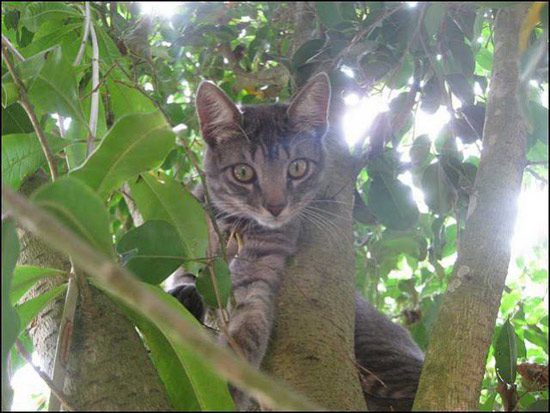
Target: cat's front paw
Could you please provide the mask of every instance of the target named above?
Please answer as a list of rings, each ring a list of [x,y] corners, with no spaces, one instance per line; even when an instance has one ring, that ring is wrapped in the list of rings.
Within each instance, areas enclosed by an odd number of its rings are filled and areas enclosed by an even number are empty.
[[[252,398],[237,388],[229,384],[229,389],[237,410],[240,411],[260,411],[260,407],[256,400]]]
[[[172,289],[167,292],[175,297],[178,301],[192,313],[195,318],[201,322],[203,321],[205,313],[205,307],[202,298],[196,288],[194,284],[183,284]]]

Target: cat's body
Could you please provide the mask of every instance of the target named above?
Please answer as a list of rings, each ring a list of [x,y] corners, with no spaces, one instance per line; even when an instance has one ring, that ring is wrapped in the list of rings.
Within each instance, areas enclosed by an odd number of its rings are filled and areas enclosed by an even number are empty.
[[[232,234],[233,245],[229,260],[235,305],[231,310],[228,339],[222,336],[222,341],[232,347],[258,368],[266,352],[275,315],[275,299],[289,258],[295,255],[301,223],[322,182],[325,158],[323,139],[327,129],[327,117],[330,92],[328,77],[322,73],[311,80],[289,105],[272,105],[244,107],[240,111],[222,91],[212,84],[203,82],[197,93],[197,108],[203,136],[207,144],[204,166],[210,206],[216,215],[218,226],[227,234]],[[355,352],[369,409],[411,409],[424,356],[406,330],[390,321],[357,295],[356,299]],[[171,291],[188,307],[195,291],[186,286]],[[242,409],[245,398],[239,392],[234,392]]]

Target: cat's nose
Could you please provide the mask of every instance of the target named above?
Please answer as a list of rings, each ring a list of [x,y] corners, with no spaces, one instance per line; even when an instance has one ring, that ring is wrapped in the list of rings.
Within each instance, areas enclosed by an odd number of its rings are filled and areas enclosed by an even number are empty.
[[[276,217],[281,213],[285,206],[284,204],[280,204],[276,205],[266,205],[266,209],[274,216]]]

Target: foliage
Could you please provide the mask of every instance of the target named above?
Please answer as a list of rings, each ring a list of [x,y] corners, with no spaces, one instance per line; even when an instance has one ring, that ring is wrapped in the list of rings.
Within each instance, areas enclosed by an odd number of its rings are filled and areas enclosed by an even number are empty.
[[[141,279],[156,286],[181,264],[198,275],[198,287],[212,306],[225,305],[230,295],[227,268],[219,258],[212,263],[204,261],[207,239],[205,213],[188,190],[200,182],[200,171],[194,168],[204,149],[194,111],[193,94],[202,79],[212,79],[235,100],[247,104],[287,99],[293,89],[320,69],[328,72],[333,88],[333,109],[345,108],[344,96],[381,96],[388,100],[388,109],[374,119],[367,134],[371,152],[369,165],[358,175],[357,188],[375,222],[356,223],[357,288],[380,309],[402,319],[424,350],[456,256],[479,160],[493,51],[494,14],[508,3],[424,3],[414,7],[402,2],[313,2],[310,12],[316,17],[307,41],[294,45],[295,11],[292,3],[188,3],[177,6],[170,18],[140,13],[139,3],[91,3],[92,21],[97,36],[100,80],[97,88],[92,83],[92,45],[88,41],[82,62],[74,66],[85,16],[75,3],[2,3],[2,33],[26,59],[21,62],[9,55],[38,117],[63,177],[37,190],[32,201],[52,211],[76,233],[104,254],[115,256]],[[502,301],[480,402],[483,410],[498,410],[505,404],[497,392],[498,381],[519,387],[520,410],[547,398],[547,389],[532,390],[516,365],[521,362],[548,364],[547,265],[547,241],[526,259],[518,257],[510,269],[517,275],[509,281]],[[169,334],[128,309],[129,316],[141,331],[173,404],[183,409],[231,408],[225,385],[192,360],[192,349],[172,348]],[[527,160],[531,162],[524,186],[543,185],[547,192],[548,107],[540,104],[542,91],[547,89],[547,60],[538,58],[537,50],[547,45],[547,4],[531,11],[521,36],[526,48],[519,68],[537,87],[526,83],[521,97],[529,132]],[[25,178],[47,166],[32,125],[18,101],[19,92],[4,63],[2,69],[2,183],[18,190]],[[23,312],[21,328],[9,300],[3,310],[3,363],[16,334],[46,301],[62,290],[51,290],[38,299],[31,312]],[[9,277],[3,277],[3,296],[19,297],[40,278],[56,274],[56,269],[33,270],[17,266],[10,291]],[[420,113],[433,114],[445,109],[450,116],[438,132],[423,132]],[[86,155],[90,118],[95,110],[99,118],[94,151]],[[134,227],[123,184],[146,222]],[[94,88],[100,95],[98,107],[92,107]],[[7,254],[17,254],[12,238]],[[415,195],[416,187],[424,193],[423,203]],[[174,384],[183,371],[188,380]],[[207,384],[214,386],[211,393],[204,391]]]

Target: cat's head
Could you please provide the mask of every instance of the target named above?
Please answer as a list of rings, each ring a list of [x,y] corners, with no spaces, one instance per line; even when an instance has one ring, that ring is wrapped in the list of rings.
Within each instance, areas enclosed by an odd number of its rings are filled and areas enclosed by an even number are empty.
[[[237,107],[220,88],[209,82],[202,82],[197,90],[196,104],[202,135],[207,145],[204,167],[210,197],[217,209],[231,216],[252,219],[264,227],[277,228],[291,221],[316,196],[324,166],[324,147],[323,140],[328,127],[327,119],[330,99],[330,83],[326,73],[319,73],[287,104],[256,105]]]

